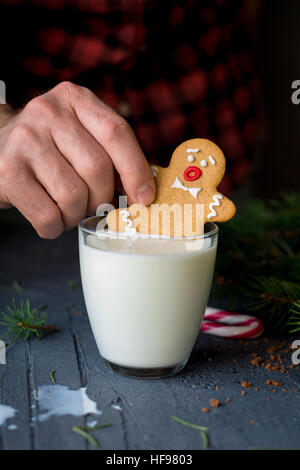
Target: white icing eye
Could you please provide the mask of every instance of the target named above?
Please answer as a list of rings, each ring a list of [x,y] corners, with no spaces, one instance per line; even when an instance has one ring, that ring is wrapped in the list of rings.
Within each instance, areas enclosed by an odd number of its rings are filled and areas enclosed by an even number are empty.
[[[188,159],[189,162],[194,162],[195,161],[195,157],[193,155],[189,155],[187,159]]]
[[[202,160],[201,162],[201,166],[203,167],[207,167],[207,161],[206,160]]]

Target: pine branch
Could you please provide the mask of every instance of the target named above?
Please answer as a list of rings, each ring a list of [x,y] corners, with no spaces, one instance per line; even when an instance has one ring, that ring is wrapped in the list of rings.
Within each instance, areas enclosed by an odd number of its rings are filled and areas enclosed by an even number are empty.
[[[7,327],[8,329],[7,333],[2,338],[12,337],[11,343],[15,344],[22,335],[25,341],[35,334],[38,338],[42,337],[44,333],[58,331],[58,326],[45,326],[44,324],[46,320],[46,314],[41,312],[37,309],[31,309],[29,300],[21,301],[19,308],[17,305],[15,299],[12,300],[12,306],[7,305],[6,308],[7,312],[2,312],[2,317],[3,321],[0,324]]]
[[[300,287],[298,284],[278,279],[274,277],[267,277],[265,278],[261,277],[252,283],[252,288],[255,294],[255,300],[248,307],[248,309],[260,313],[262,317],[267,317],[268,321],[272,323],[275,328],[284,328],[288,323],[292,314],[293,306],[295,302],[300,301]]]
[[[295,302],[293,305],[291,310],[292,314],[292,315],[289,322],[288,321],[288,326],[292,326],[293,328],[294,329],[290,330],[290,333],[294,333],[300,331],[300,302]]]
[[[281,199],[265,202],[257,199],[249,201],[244,207],[240,207],[237,215],[234,219],[220,227],[219,245],[216,266],[216,273],[212,293],[212,301],[222,308],[238,308],[242,310],[251,310],[262,316],[265,323],[280,329],[289,329],[289,323],[295,315],[297,320],[297,306],[300,301],[300,210],[300,194],[284,194]]]

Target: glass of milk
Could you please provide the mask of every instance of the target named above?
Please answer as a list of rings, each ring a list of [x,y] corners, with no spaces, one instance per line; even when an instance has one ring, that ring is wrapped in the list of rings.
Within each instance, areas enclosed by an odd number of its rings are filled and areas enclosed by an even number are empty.
[[[82,283],[86,306],[94,336],[100,352],[106,364],[113,370],[124,375],[139,378],[158,378],[172,375],[182,370],[187,363],[199,332],[211,289],[215,263],[218,235],[218,227],[212,223],[206,224],[204,234],[196,238],[150,239],[140,235],[121,236],[98,229],[102,217],[92,217],[83,221],[79,227],[79,246]]]

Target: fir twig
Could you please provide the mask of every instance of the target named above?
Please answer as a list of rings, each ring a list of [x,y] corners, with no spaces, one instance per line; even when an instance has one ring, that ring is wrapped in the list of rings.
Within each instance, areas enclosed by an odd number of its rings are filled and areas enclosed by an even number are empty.
[[[291,308],[292,315],[289,322],[288,323],[289,326],[293,326],[293,328],[290,332],[290,333],[294,333],[300,331],[300,302],[296,302],[292,305],[294,306]]]
[[[252,304],[249,305],[249,310],[261,313],[263,317],[267,316],[273,322],[274,327],[280,328],[287,324],[291,315],[293,305],[300,297],[300,287],[298,284],[278,279],[274,277],[259,277],[252,285],[253,289],[257,292],[256,297]]]
[[[58,331],[58,326],[45,326],[46,316],[45,312],[41,312],[37,309],[31,309],[29,300],[21,301],[19,307],[18,307],[14,298],[12,301],[12,306],[8,305],[6,307],[7,312],[1,312],[2,320],[0,324],[8,328],[7,332],[2,338],[12,337],[11,341],[14,345],[21,336],[25,340],[29,339],[32,335],[36,335],[40,339],[45,333]]]
[[[299,307],[300,301],[300,218],[300,194],[284,194],[281,199],[266,202],[259,200],[251,200],[239,209],[236,217],[227,223],[220,226],[219,246],[216,264],[216,273],[211,303],[215,303],[218,307],[234,311],[237,307],[240,311],[249,310],[262,317],[265,323],[282,330],[289,330],[291,325],[298,329],[300,321]]]

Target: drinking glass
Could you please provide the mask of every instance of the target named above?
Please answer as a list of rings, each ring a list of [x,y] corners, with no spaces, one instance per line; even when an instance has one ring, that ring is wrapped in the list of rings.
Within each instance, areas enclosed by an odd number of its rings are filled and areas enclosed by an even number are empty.
[[[206,308],[212,284],[218,240],[218,227],[212,223],[206,223],[203,235],[192,238],[146,238],[141,236],[113,237],[105,232],[97,229],[102,217],[92,217],[82,221],[79,226],[79,247],[82,284],[86,306],[93,333],[100,353],[107,366],[118,373],[135,378],[156,378],[169,376],[177,373],[183,369],[187,362],[196,340]]]

